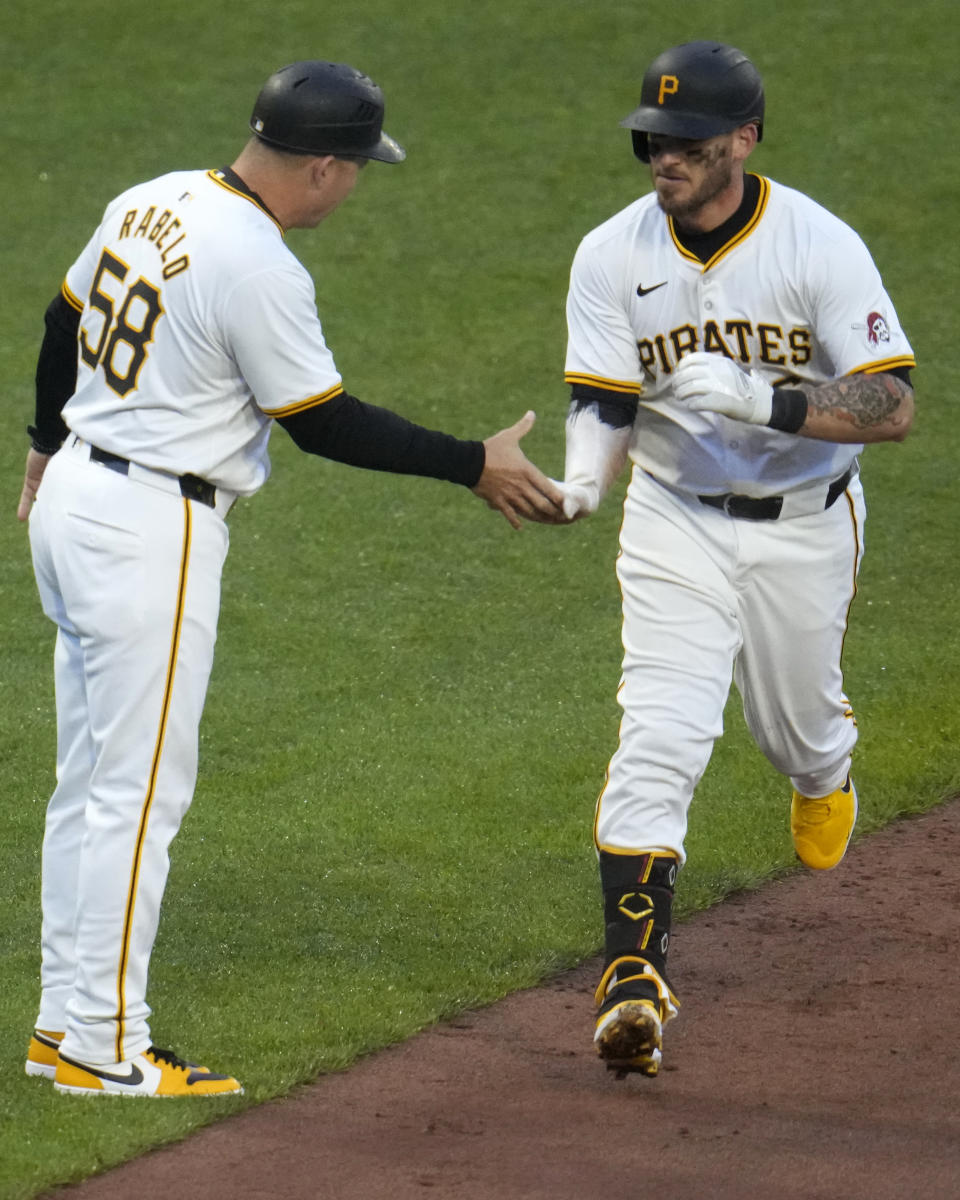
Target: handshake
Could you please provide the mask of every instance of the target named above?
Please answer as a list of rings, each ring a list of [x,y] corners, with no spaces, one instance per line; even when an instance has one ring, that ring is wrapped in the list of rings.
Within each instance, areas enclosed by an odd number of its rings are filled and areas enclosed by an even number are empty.
[[[564,495],[562,506],[564,516],[568,522],[592,514],[598,508],[600,500],[599,487],[595,484],[568,483],[563,481],[553,481]]]

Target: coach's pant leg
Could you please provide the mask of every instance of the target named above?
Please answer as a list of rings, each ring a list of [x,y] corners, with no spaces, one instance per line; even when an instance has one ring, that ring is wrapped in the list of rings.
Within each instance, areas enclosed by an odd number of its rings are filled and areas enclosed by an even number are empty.
[[[57,785],[47,806],[42,856],[41,1000],[36,1028],[61,1031],[65,1029],[67,1004],[74,990],[76,963],[75,953],[77,882],[82,841],[86,825],[86,807],[94,756],[89,728],[81,647],[76,635],[60,627],[57,637],[54,660],[57,719]]]
[[[211,511],[181,499],[153,519],[155,533],[146,570],[146,592],[136,620],[121,640],[93,640],[87,650],[87,675],[92,729],[97,751],[80,873],[76,987],[70,1004],[65,1050],[84,1061],[110,1061],[132,1057],[150,1045],[146,996],[149,964],[169,869],[168,849],[192,800],[197,771],[198,731],[212,662],[219,602],[219,578],[226,547],[226,527]],[[157,495],[158,505],[170,505],[170,497]]]
[[[59,457],[50,462],[38,501],[31,510],[29,528],[34,571],[44,614],[59,627],[53,656],[57,723],[56,787],[47,805],[42,855],[41,1000],[36,1024],[38,1028],[63,1031],[66,1021],[66,1007],[73,990],[76,963],[75,950],[77,879],[93,759],[80,640],[65,611],[53,555],[58,526],[57,505],[51,500],[62,491],[61,478],[66,468]]]
[[[741,646],[731,576],[737,547],[730,521],[723,514],[675,496],[636,468],[627,496],[617,570],[623,596],[623,671],[618,697],[623,712],[618,742],[597,807],[595,835],[598,847],[615,851],[659,850],[675,854],[682,865],[689,804],[719,735],[735,657]]]
[[[864,505],[860,483],[856,479],[828,511],[783,522],[758,523],[750,530],[755,560],[747,565],[742,602],[744,643],[733,674],[742,698],[746,722],[756,742],[770,762],[804,795],[825,796],[844,783],[858,735],[852,709],[843,689],[841,656],[863,548]]]
[[[226,526],[210,509],[126,479],[97,465],[71,463],[69,485],[45,497],[56,528],[53,556],[67,616],[79,633],[94,757],[77,878],[76,977],[68,1007],[64,1051],[86,1062],[108,1062],[131,1057],[150,1045],[146,996],[147,975],[168,869],[168,847],[191,800],[196,775],[198,729],[215,642],[220,576],[227,545]]]

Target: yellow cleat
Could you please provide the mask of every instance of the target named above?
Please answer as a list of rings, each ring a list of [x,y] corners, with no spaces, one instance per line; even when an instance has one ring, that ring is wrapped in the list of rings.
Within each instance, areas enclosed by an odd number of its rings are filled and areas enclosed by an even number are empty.
[[[54,1087],[61,1093],[79,1095],[117,1095],[163,1097],[202,1096],[240,1094],[244,1090],[236,1079],[215,1073],[182,1060],[170,1052],[152,1046],[131,1060],[112,1064],[83,1064],[59,1054],[54,1079]]]
[[[636,1072],[651,1077],[657,1075],[662,1058],[662,1027],[657,1005],[653,1001],[629,999],[621,1002],[599,1016],[594,1037],[594,1041],[598,1054],[606,1063],[609,1069],[617,1071],[619,1079],[629,1072]]]
[[[850,840],[858,813],[857,794],[849,774],[844,784],[825,798],[808,798],[794,791],[791,806],[791,832],[796,853],[805,865],[816,870],[827,870],[836,866],[843,858]]]
[[[54,1079],[58,1058],[59,1046],[64,1036],[63,1032],[57,1032],[35,1029],[31,1037],[24,1071],[27,1075]]]

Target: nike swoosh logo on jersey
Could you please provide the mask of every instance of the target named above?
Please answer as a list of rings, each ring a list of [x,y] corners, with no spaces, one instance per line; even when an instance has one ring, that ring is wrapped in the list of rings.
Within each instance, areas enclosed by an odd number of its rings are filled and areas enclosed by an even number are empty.
[[[144,1076],[137,1064],[131,1064],[130,1072],[126,1075],[117,1075],[91,1065],[77,1062],[61,1055],[64,1061],[81,1069],[98,1078],[126,1085],[135,1086],[143,1082]]]
[[[642,284],[637,285],[636,294],[641,297],[645,296],[661,287],[666,285],[667,281],[664,281],[659,284],[644,288]]]

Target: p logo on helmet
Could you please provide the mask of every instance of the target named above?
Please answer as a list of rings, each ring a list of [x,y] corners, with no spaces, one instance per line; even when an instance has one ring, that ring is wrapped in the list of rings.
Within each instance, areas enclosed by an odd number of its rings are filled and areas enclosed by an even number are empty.
[[[674,75],[665,74],[660,76],[658,100],[658,104],[663,105],[666,96],[677,94],[679,87],[679,79]]]

